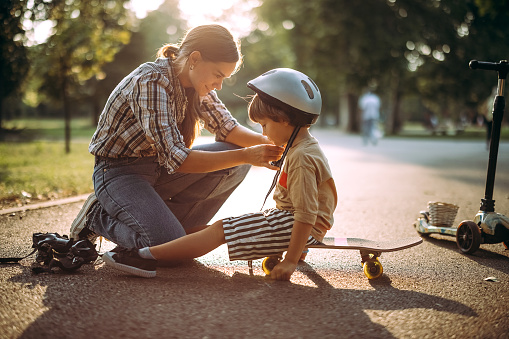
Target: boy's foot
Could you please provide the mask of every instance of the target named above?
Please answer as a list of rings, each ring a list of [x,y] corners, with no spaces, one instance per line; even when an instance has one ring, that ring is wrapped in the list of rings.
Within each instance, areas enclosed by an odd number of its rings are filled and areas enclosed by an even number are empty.
[[[104,253],[102,256],[103,261],[107,264],[119,270],[142,277],[149,278],[155,277],[156,275],[157,260],[148,259],[144,259],[139,256],[137,249],[122,249],[124,248]]]
[[[92,208],[98,201],[95,193],[91,193],[85,202],[77,216],[74,220],[71,226],[69,238],[71,238],[76,241],[84,239],[87,239],[94,244],[98,236],[93,232],[86,227],[87,216]]]

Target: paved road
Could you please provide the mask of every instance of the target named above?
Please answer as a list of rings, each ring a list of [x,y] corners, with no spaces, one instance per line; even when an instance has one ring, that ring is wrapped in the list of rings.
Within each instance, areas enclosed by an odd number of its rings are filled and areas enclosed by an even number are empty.
[[[225,246],[201,258],[178,267],[158,269],[158,277],[150,280],[124,275],[102,265],[87,265],[74,274],[31,274],[33,258],[25,259],[20,265],[0,265],[0,338],[239,338],[313,338],[317,337],[330,338],[509,338],[509,254],[501,244],[483,245],[473,256],[459,254],[453,237],[432,236],[419,246],[407,250],[381,255],[385,275],[376,281],[368,281],[362,272],[358,252],[341,250],[313,250],[289,282],[273,282],[264,277],[259,261],[255,261],[254,276],[250,276],[245,262],[228,262]],[[411,139],[383,139],[377,147],[363,147],[359,138],[328,130],[315,132],[330,160],[339,192],[339,205],[335,214],[336,222],[330,235],[380,239],[416,236],[412,225],[421,210],[426,208],[428,201],[443,201],[460,205],[456,222],[474,217],[483,196],[488,155],[482,142],[427,141]],[[60,206],[0,216],[1,256],[14,256],[29,252],[32,233],[37,231],[67,234],[69,225],[83,203],[79,202]],[[215,217],[234,215],[259,209],[274,174],[264,169],[253,169],[245,181]],[[496,211],[509,215],[509,143],[503,143],[500,150],[495,191]],[[485,281],[489,277],[495,277],[497,281]]]

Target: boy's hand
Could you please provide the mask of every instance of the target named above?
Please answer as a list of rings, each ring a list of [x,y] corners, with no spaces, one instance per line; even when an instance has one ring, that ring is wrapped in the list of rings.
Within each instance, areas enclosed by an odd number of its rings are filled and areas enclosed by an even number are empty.
[[[297,266],[297,263],[293,263],[286,259],[281,262],[275,266],[270,275],[271,279],[278,280],[286,280],[286,281],[290,280],[291,276],[295,270]]]

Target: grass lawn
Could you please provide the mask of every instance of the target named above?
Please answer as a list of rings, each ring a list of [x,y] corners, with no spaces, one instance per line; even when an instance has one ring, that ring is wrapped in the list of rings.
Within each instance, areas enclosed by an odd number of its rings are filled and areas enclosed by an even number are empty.
[[[92,192],[93,188],[91,176],[93,170],[94,158],[88,151],[88,143],[72,143],[71,148],[71,153],[66,154],[64,150],[64,142],[37,141],[29,143],[18,143],[8,142],[0,143],[0,193],[0,208],[4,205],[10,206],[22,204],[37,200],[45,200],[65,197]]]
[[[468,126],[462,131],[458,132],[451,129],[446,131],[442,131],[438,133],[433,134],[431,131],[424,129],[421,125],[413,123],[407,123],[404,127],[400,134],[394,137],[405,137],[428,138],[446,139],[463,140],[482,140],[486,139],[486,128],[483,126]],[[509,140],[509,127],[504,125],[501,130],[500,140]]]
[[[63,141],[65,136],[64,132],[65,124],[63,118],[59,119],[18,119],[4,122],[4,128],[16,130],[17,133],[11,133],[10,138],[19,141],[28,140],[26,141],[39,140]],[[74,141],[78,141],[89,142],[95,130],[96,126],[92,126],[92,121],[88,118],[78,118],[71,121],[71,136]]]
[[[88,151],[88,144],[95,128],[90,127],[90,121],[83,119],[74,121],[71,125],[72,131],[71,153],[65,154],[64,131],[64,120],[49,119],[51,120],[19,120],[7,123],[6,128],[16,129],[16,131],[5,134],[5,141],[0,142],[0,209],[42,200],[54,199],[93,192],[92,175],[94,158]]]

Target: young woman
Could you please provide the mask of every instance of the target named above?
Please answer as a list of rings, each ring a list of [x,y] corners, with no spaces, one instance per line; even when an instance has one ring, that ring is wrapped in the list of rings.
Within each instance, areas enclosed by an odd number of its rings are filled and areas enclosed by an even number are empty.
[[[220,25],[203,25],[190,30],[179,45],[168,44],[159,50],[156,61],[143,64],[123,79],[112,92],[100,117],[97,129],[88,149],[96,158],[93,176],[94,189],[71,226],[70,237],[74,239],[91,238],[101,235],[122,247],[140,248],[164,243],[191,233],[193,226],[206,224],[215,214],[245,176],[251,165],[278,169],[269,163],[280,158],[284,149],[274,145],[265,137],[238,124],[216,95],[215,90],[221,90],[223,80],[236,72],[242,63],[240,47],[229,31]],[[191,147],[202,126],[214,134],[216,143]]]

